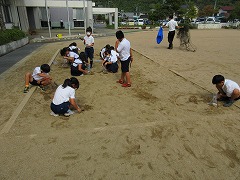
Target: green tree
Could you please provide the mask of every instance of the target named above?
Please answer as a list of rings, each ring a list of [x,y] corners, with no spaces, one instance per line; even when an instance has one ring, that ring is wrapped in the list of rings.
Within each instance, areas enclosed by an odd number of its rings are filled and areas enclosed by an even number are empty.
[[[240,19],[240,1],[237,3],[236,3],[235,7],[231,13],[229,19],[233,20],[234,19]]]
[[[156,6],[150,10],[152,11],[149,13],[149,19],[153,21],[156,21],[160,19],[164,19],[169,15],[168,12],[167,8],[162,4],[158,3],[154,5]]]
[[[175,14],[177,14],[180,8],[180,6],[184,4],[186,2],[183,0],[165,0],[163,5],[163,9],[164,8],[168,11],[168,15]]]
[[[205,7],[201,10],[200,8],[198,15],[201,17],[206,16],[211,16],[215,13],[213,5],[208,5],[204,6]]]
[[[187,5],[187,9],[185,14],[184,15],[186,19],[190,19],[191,20],[197,16],[197,10],[195,4],[193,2],[189,2]]]

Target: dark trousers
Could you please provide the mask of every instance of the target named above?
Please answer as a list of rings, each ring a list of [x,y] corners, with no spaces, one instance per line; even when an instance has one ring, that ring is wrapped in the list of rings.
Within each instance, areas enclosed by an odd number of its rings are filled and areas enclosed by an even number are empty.
[[[169,48],[173,48],[173,43],[172,43],[175,35],[175,31],[169,31],[168,36]]]
[[[65,102],[59,105],[56,105],[52,103],[51,102],[51,106],[50,106],[52,111],[56,114],[63,114],[67,112],[69,110],[70,102]]]
[[[90,66],[92,69],[93,64],[94,50],[94,48],[92,47],[88,48],[85,48],[85,53],[87,60],[89,57],[90,61]]]

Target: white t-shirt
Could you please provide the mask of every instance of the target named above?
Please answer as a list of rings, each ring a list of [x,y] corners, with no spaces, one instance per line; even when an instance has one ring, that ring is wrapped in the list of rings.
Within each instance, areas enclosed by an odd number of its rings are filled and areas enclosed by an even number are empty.
[[[68,100],[70,99],[68,98],[75,99],[75,89],[71,88],[73,87],[68,86],[65,88],[61,87],[63,86],[61,84],[56,90],[55,94],[54,95],[53,102],[52,100],[53,104],[58,105],[62,104],[62,103],[70,101]]]
[[[94,43],[94,39],[92,35],[88,36],[85,36],[84,38],[85,42],[85,46],[90,45]]]
[[[33,79],[35,79],[37,81],[42,79],[44,77],[42,77],[37,74],[43,73],[45,72],[41,72],[41,68],[40,67],[36,67],[33,72],[32,75]],[[48,73],[44,73],[47,74],[48,76]]]
[[[225,92],[228,97],[231,97],[232,94],[234,89],[236,89],[240,90],[240,89],[239,85],[235,82],[231,80],[227,79],[225,79],[224,84],[222,88],[224,92]]]
[[[80,64],[82,64],[82,60],[78,59],[75,59],[72,65],[75,67],[76,67]]]
[[[118,54],[119,52],[119,56],[121,60],[122,61],[126,61],[130,56],[130,47],[131,49],[130,43],[125,37],[119,44],[117,50]]]
[[[117,58],[119,55],[115,50],[111,50],[110,61],[110,62],[114,63],[117,62]]]
[[[73,59],[78,59],[79,57],[79,55],[77,53],[70,51],[68,56],[71,57],[75,58]]]
[[[80,50],[81,49],[75,46],[69,46],[69,48],[71,51],[76,49]]]
[[[102,60],[103,58],[104,60],[104,54],[106,50],[105,46],[104,48],[102,48],[100,52]]]
[[[175,20],[171,19],[166,25],[168,28],[169,26],[169,31],[175,31],[176,27],[177,26],[178,26],[177,22]]]

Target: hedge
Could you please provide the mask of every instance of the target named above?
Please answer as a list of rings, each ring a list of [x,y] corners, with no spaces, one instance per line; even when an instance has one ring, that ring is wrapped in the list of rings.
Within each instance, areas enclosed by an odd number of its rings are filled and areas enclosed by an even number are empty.
[[[16,41],[21,39],[27,36],[26,35],[23,31],[22,31],[18,29],[6,29],[8,30],[0,31],[0,45],[3,45],[9,43],[13,41]]]

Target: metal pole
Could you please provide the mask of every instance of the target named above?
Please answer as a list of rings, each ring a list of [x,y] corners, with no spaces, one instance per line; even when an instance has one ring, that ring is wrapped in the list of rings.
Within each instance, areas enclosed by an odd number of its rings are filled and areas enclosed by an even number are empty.
[[[217,1],[218,0],[215,0],[214,9],[215,10],[216,9]]]
[[[84,10],[83,8],[84,12],[84,31],[85,29],[84,34],[86,31],[86,12],[85,7],[86,9],[85,4],[85,0],[83,0],[84,6]]]
[[[215,0],[214,9],[214,11],[213,16],[214,16],[215,11],[217,3],[217,0]]]
[[[68,20],[68,24],[69,36],[71,35],[70,24],[69,10],[68,4],[68,0],[66,0],[67,12]]]
[[[49,13],[47,5],[47,0],[45,0],[45,4],[47,16],[48,26],[49,32],[49,36],[51,39],[51,36],[52,38],[51,33],[50,20]]]

